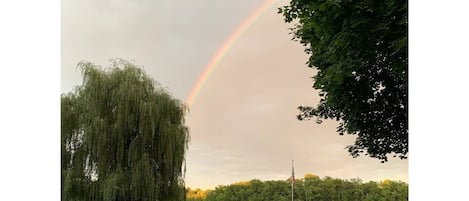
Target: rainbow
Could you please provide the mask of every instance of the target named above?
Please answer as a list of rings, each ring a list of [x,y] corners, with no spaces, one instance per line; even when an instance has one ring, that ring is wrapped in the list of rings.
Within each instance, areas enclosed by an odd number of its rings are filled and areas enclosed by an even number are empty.
[[[241,35],[247,30],[250,25],[254,23],[256,19],[260,17],[276,0],[267,0],[260,5],[257,9],[244,20],[228,38],[223,44],[217,51],[206,66],[193,87],[190,92],[186,100],[186,104],[190,106],[193,102],[196,96],[200,91],[210,75],[218,64],[226,54],[230,48]]]

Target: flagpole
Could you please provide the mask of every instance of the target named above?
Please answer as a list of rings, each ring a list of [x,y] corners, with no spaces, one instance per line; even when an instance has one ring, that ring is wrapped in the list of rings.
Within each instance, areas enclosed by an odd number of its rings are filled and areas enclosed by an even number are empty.
[[[291,181],[292,195],[292,201],[294,201],[294,180],[295,182],[294,173],[294,162],[292,158],[292,174]]]

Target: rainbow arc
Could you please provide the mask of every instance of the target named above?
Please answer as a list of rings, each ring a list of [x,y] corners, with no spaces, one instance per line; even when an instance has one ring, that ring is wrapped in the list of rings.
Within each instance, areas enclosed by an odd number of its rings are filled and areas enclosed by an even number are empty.
[[[214,70],[236,41],[262,14],[272,6],[275,0],[266,0],[238,26],[235,30],[222,45],[212,57],[197,80],[186,99],[186,103],[190,106],[193,102],[197,95],[203,87],[209,77]]]

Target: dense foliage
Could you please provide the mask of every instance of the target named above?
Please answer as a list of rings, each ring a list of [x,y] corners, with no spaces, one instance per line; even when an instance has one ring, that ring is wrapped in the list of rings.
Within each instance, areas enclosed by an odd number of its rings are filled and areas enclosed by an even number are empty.
[[[332,119],[341,120],[337,130],[341,136],[345,133],[358,135],[355,144],[347,147],[353,157],[357,157],[362,153],[379,159],[383,162],[388,160],[387,154],[392,154],[402,159],[407,158],[408,146],[408,58],[407,38],[408,28],[407,0],[358,0],[354,1],[346,0],[292,0],[289,5],[279,9],[287,23],[295,23],[292,33],[295,39],[305,46],[305,52],[311,55],[307,62],[308,66],[316,69],[318,73],[314,77],[313,87],[320,91],[321,100],[317,106],[299,106],[300,113],[297,117],[301,120],[316,117],[319,123],[324,119]]]
[[[205,191],[199,188],[194,189],[188,188],[186,190],[186,200],[189,201],[204,201],[206,198],[206,194],[211,191],[209,190],[207,190]]]
[[[296,180],[294,184],[294,200],[317,201],[401,201],[408,200],[408,184],[403,182],[385,180],[381,182],[374,182],[372,181],[365,183],[358,179],[345,180],[326,177],[322,179],[314,175],[305,175],[305,178]],[[220,186],[213,190],[205,192],[206,197],[196,196],[187,196],[188,201],[282,201],[291,201],[291,183],[288,181],[266,181],[252,180],[248,182],[242,182],[224,186]],[[203,193],[199,193],[201,196]]]
[[[91,201],[95,200],[104,201],[128,201],[183,200],[185,195],[183,178],[184,170],[184,158],[189,138],[188,128],[184,124],[184,116],[186,109],[182,102],[174,98],[155,81],[145,74],[143,70],[131,63],[121,60],[114,60],[109,69],[103,69],[91,63],[82,62],[78,65],[82,70],[84,79],[82,86],[77,87],[74,92],[61,96],[61,133],[62,201]]]

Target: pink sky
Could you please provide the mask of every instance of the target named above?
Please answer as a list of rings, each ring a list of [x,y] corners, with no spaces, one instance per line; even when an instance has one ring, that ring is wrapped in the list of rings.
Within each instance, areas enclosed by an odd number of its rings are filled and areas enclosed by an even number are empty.
[[[361,178],[365,180],[377,180],[390,179],[408,181],[407,160],[392,160],[384,165],[377,160],[364,157],[352,159],[344,148],[353,142],[353,136],[339,136],[335,131],[338,122],[327,121],[320,125],[312,121],[299,122],[295,117],[298,105],[312,105],[320,101],[317,92],[312,90],[311,78],[314,74],[313,70],[306,67],[305,63],[308,57],[300,44],[291,40],[288,29],[289,25],[283,23],[281,16],[275,13],[277,5],[258,19],[256,23],[246,31],[216,68],[191,106],[191,110],[188,116],[188,125],[191,130],[192,140],[187,160],[187,186],[208,188],[241,180],[259,179],[263,180],[288,178],[290,173],[290,161],[294,158],[297,177],[301,177],[306,173],[343,178]]]

